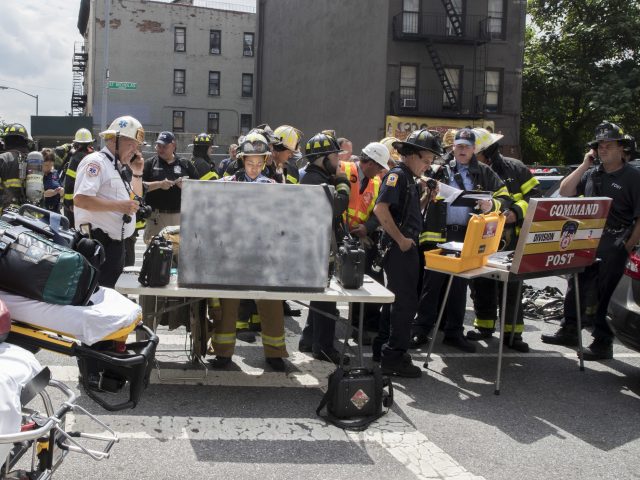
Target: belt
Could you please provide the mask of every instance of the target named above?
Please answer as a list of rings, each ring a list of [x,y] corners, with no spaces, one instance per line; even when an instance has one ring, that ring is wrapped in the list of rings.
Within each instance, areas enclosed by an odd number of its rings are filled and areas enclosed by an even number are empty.
[[[154,211],[156,211],[160,213],[167,214],[173,214],[180,213],[180,210],[168,210],[158,209],[154,209]]]
[[[98,228],[91,230],[91,238],[97,240],[105,246],[108,244],[118,244],[122,243],[121,240],[115,240],[109,236],[106,232]]]
[[[450,231],[456,232],[459,231],[464,231],[468,228],[467,227],[466,225],[461,225],[453,224],[451,225],[447,225],[447,230]]]

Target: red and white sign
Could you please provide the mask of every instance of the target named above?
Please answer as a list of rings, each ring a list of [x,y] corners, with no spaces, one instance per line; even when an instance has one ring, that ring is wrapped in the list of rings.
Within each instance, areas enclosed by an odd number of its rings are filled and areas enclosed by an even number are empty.
[[[574,198],[532,199],[529,203],[528,211],[520,233],[520,237],[510,271],[515,274],[522,274],[538,272],[548,272],[590,266],[593,262],[611,204],[611,199],[602,197],[592,198]]]

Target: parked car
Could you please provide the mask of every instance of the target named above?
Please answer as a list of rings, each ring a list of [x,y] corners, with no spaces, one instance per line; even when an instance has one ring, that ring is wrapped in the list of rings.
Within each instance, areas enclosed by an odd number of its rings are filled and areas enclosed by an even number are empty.
[[[609,325],[617,338],[627,347],[640,352],[640,251],[635,250],[629,257],[624,273],[615,290],[608,307],[609,314],[607,318]]]

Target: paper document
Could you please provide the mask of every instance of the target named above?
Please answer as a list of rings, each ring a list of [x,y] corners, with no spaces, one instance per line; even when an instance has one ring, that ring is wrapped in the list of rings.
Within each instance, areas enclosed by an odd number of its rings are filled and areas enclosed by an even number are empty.
[[[453,242],[448,242],[440,244],[437,244],[437,247],[445,250],[461,252],[463,248],[464,242],[455,242],[451,241]]]
[[[459,204],[455,206],[471,206],[475,205],[475,202],[481,200],[492,200],[492,196],[491,192],[477,191],[467,191],[456,188],[438,181],[439,196],[443,197],[445,203],[453,204],[454,202]]]

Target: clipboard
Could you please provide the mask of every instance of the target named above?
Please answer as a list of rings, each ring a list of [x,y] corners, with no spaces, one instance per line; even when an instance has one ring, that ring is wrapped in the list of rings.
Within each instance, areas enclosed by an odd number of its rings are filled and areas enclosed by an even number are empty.
[[[451,206],[458,207],[468,207],[473,208],[479,200],[492,200],[493,198],[492,192],[488,191],[462,191],[450,204]]]

